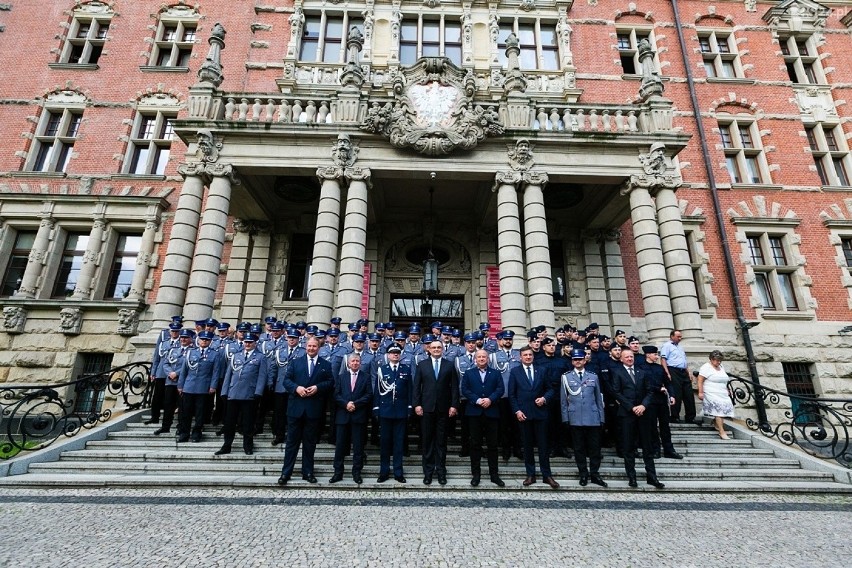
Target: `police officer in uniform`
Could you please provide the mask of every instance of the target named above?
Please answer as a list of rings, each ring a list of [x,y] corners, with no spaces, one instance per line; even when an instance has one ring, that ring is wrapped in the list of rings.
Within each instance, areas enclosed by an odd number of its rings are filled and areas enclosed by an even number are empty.
[[[250,333],[243,338],[244,351],[236,354],[229,360],[221,395],[227,399],[227,403],[224,427],[224,440],[222,446],[214,455],[230,454],[235,436],[238,418],[240,417],[244,454],[253,455],[253,445],[254,427],[257,399],[261,397],[266,387],[268,379],[269,359],[256,348],[258,336]]]
[[[607,487],[607,483],[601,478],[599,471],[602,459],[601,450],[601,426],[605,420],[604,402],[600,382],[595,374],[585,369],[587,355],[583,349],[574,349],[571,354],[572,370],[561,375],[560,396],[562,420],[570,426],[575,458],[580,477],[579,484],[585,487],[589,481],[602,487]]]
[[[197,348],[188,350],[185,356],[185,363],[180,371],[177,389],[181,397],[181,407],[179,411],[177,438],[178,443],[189,441],[196,443],[201,442],[204,419],[205,404],[215,391],[225,359],[222,353],[210,347],[211,341],[214,337],[213,332],[205,330],[199,334]]]
[[[305,349],[299,346],[299,334],[294,326],[286,330],[286,343],[282,344],[273,352],[269,362],[270,370],[267,382],[267,390],[272,391],[274,403],[273,420],[273,436],[272,445],[277,446],[285,440],[287,421],[287,407],[289,395],[284,387],[283,380],[288,365],[296,359],[305,355]]]
[[[159,423],[164,402],[166,375],[164,366],[170,350],[180,346],[179,335],[183,325],[175,319],[180,316],[174,316],[172,321],[166,330],[161,331],[158,341],[153,353],[150,379],[153,383],[153,391],[151,401],[151,418],[145,421],[145,425]]]
[[[401,348],[395,344],[388,348],[388,363],[378,366],[375,385],[373,387],[373,410],[380,422],[380,467],[377,482],[382,483],[389,479],[392,456],[394,479],[400,483],[406,483],[403,467],[403,444],[406,431],[407,418],[411,412],[413,384],[410,367],[400,363]]]
[[[652,444],[654,451],[654,459],[660,459],[662,446],[662,456],[672,459],[683,459],[683,456],[676,451],[673,445],[669,422],[671,405],[675,404],[675,399],[672,393],[671,385],[662,366],[658,363],[659,357],[658,348],[654,346],[642,346],[644,358],[635,361],[636,367],[642,369],[648,377],[649,389],[654,393],[648,411],[653,430]]]
[[[173,421],[175,412],[179,401],[178,384],[180,373],[185,363],[184,357],[186,352],[193,346],[194,336],[192,330],[184,329],[179,332],[179,346],[170,348],[162,365],[162,370],[165,375],[163,413],[162,423],[161,427],[152,433],[158,435],[169,432]]]

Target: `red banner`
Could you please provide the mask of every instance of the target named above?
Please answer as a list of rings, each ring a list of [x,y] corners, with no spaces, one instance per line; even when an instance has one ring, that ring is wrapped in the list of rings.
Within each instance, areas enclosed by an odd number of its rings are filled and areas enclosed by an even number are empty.
[[[491,327],[489,335],[493,337],[498,331],[502,330],[500,295],[500,286],[499,269],[495,266],[490,266],[486,268],[486,286],[487,308],[487,320]]]
[[[364,275],[362,295],[362,300],[361,313],[363,319],[368,317],[370,301],[371,271],[371,263],[364,263]]]

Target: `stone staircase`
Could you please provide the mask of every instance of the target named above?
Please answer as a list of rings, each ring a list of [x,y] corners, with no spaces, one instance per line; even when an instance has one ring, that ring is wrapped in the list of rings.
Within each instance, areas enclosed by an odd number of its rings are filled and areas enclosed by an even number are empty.
[[[154,427],[139,423],[128,423],[125,430],[110,433],[103,441],[89,441],[84,449],[62,451],[58,461],[30,464],[28,473],[0,478],[0,486],[83,487],[232,487],[277,489],[276,481],[283,461],[283,446],[271,447],[271,434],[256,436],[254,456],[243,455],[239,435],[231,455],[213,456],[222,443],[213,433],[206,433],[202,442],[177,444],[173,435],[153,436]],[[779,458],[773,450],[754,447],[750,437],[738,432],[738,439],[720,440],[713,429],[676,423],[673,427],[673,441],[684,460],[661,459],[657,461],[658,476],[666,485],[665,491],[701,492],[781,492],[852,493],[852,486],[836,482],[832,474],[803,468],[799,460]],[[422,491],[481,491],[498,490],[488,480],[486,463],[482,483],[477,489],[470,486],[469,459],[458,457],[458,447],[451,445],[448,460],[448,484],[443,487],[435,483],[428,487],[422,484],[422,474],[413,442],[411,457],[404,459],[408,484],[402,485],[392,479],[382,484],[376,482],[378,470],[378,448],[369,445],[363,485],[358,486],[351,479],[349,458],[344,481],[331,485],[333,446],[322,443],[316,451],[316,475],[321,482],[314,486],[300,479],[298,460],[296,471],[286,490],[319,489],[330,491],[356,491],[360,489]],[[552,458],[552,468],[562,490],[636,492],[628,487],[622,461],[612,450],[605,449],[601,474],[610,486],[605,489],[592,485],[580,488],[574,459]],[[521,483],[525,476],[523,463],[514,457],[507,462],[500,459],[500,473],[506,484],[504,491],[553,491],[541,482],[525,489]],[[637,460],[641,491],[657,491],[644,483],[641,460]]]

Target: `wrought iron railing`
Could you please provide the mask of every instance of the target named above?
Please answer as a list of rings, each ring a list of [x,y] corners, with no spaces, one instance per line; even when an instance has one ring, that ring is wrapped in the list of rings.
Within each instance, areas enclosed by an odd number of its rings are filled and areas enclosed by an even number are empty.
[[[749,428],[789,446],[797,446],[810,455],[827,460],[833,460],[847,468],[852,468],[852,442],[849,435],[852,430],[852,398],[828,398],[811,395],[798,395],[765,387],[747,379],[728,373],[732,380],[728,383],[728,392],[734,402],[740,406],[762,400],[767,410],[767,422],[763,424],[749,417],[744,418]],[[780,422],[772,417],[781,417]]]
[[[95,374],[82,375],[73,381],[56,384],[0,387],[0,459],[6,459],[21,452],[45,448],[61,437],[73,437],[83,429],[89,429],[110,419],[115,408],[102,408],[104,396],[108,394],[123,400],[125,410],[134,410],[149,406],[154,384],[149,385],[150,363],[136,362]]]

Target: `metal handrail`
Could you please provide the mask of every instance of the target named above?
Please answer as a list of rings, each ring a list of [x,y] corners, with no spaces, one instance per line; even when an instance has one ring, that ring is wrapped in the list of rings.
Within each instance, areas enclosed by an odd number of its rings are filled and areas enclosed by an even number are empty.
[[[89,429],[110,419],[113,413],[113,408],[102,409],[93,405],[89,408],[78,408],[79,397],[87,393],[108,393],[116,397],[121,396],[126,410],[134,410],[149,406],[153,387],[150,381],[150,363],[135,362],[99,373],[81,375],[77,379],[57,384],[5,386],[0,389],[0,459],[7,459],[22,451],[38,450],[49,446],[62,436],[73,437],[82,429]],[[61,390],[68,391],[66,398],[61,394]]]
[[[852,441],[849,436],[852,429],[852,399],[820,397],[815,395],[795,394],[770,388],[750,380],[728,373],[731,380],[728,384],[728,393],[735,403],[742,405],[761,402],[768,411],[781,411],[782,420],[773,426],[773,416],[767,415],[764,423],[746,416],[745,421],[749,429],[757,431],[769,438],[774,438],[788,446],[795,445],[810,455],[821,459],[832,460],[845,467],[852,469]]]

